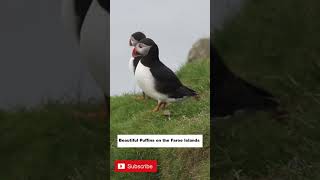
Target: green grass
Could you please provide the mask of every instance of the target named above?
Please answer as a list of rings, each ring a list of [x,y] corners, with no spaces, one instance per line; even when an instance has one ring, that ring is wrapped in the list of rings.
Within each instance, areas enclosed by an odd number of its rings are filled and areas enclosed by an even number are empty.
[[[17,180],[55,180],[60,179],[71,180],[94,179],[105,179],[107,175],[106,172],[106,153],[105,149],[106,125],[105,121],[82,119],[77,119],[72,116],[72,112],[77,111],[87,112],[87,111],[99,109],[97,105],[90,104],[84,105],[67,105],[59,103],[51,103],[43,107],[30,110],[21,109],[13,112],[8,112],[0,111],[0,143],[0,179]]]
[[[0,179],[29,180],[51,180],[64,179],[68,180],[107,179],[106,139],[107,135],[106,128],[110,123],[102,120],[81,118],[73,116],[73,112],[98,112],[102,107],[97,102],[79,104],[52,102],[33,109],[25,109],[21,108],[14,111],[0,111]],[[113,174],[113,179],[179,179],[179,176],[183,179],[199,178],[204,179],[209,176],[209,60],[198,63],[188,64],[179,71],[179,75],[184,83],[198,91],[201,96],[200,102],[190,99],[183,102],[168,106],[172,114],[169,119],[160,113],[151,113],[150,110],[155,106],[156,102],[152,100],[140,101],[135,100],[133,95],[128,95],[111,98],[112,118],[111,124],[112,132],[112,165],[114,159],[158,159],[160,172],[153,174]],[[154,134],[204,134],[204,149],[115,149],[116,134],[131,134],[129,133]]]
[[[215,43],[230,68],[241,77],[270,91],[281,99],[281,106],[289,112],[288,117],[282,120],[275,120],[271,114],[261,112],[240,115],[232,118],[232,124],[228,123],[218,124],[214,131],[214,152],[215,160],[213,165],[214,169],[214,178],[218,180],[240,179],[247,180],[255,179],[262,180],[280,179],[305,180],[320,179],[320,96],[320,20],[320,2],[316,0],[301,1],[297,0],[249,0],[242,10],[239,16],[230,21],[221,32],[215,32]]]
[[[210,96],[210,76],[209,60],[191,63],[187,64],[181,68],[178,74],[184,84],[199,92],[201,99],[197,101],[191,98],[181,102],[171,104],[167,107],[171,113],[171,118],[164,116],[161,112],[155,113],[151,112],[157,101],[149,99],[142,101],[135,100],[136,95],[125,95],[111,98],[111,165],[113,168],[113,161],[117,159],[153,159],[158,160],[159,168],[159,173],[112,173],[112,179],[128,179],[132,180],[137,179],[181,179],[185,180],[190,179],[209,179],[209,168],[210,164],[209,159],[210,146],[209,148],[210,134],[209,120],[210,106],[209,102]],[[204,148],[199,149],[185,148],[148,148],[137,149],[133,148],[125,149],[121,149],[117,148],[116,138],[118,134],[204,134]]]

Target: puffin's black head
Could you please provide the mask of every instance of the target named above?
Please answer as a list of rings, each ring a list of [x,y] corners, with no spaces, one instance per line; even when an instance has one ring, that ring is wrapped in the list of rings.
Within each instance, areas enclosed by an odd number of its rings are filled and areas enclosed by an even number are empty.
[[[132,34],[129,40],[129,46],[136,46],[137,43],[141,40],[145,38],[146,38],[145,34],[141,32],[136,32]]]
[[[146,55],[154,56],[158,56],[159,52],[158,50],[158,46],[156,44],[152,39],[148,38],[145,38],[141,40],[136,44],[134,51],[134,55],[137,56],[148,56]]]

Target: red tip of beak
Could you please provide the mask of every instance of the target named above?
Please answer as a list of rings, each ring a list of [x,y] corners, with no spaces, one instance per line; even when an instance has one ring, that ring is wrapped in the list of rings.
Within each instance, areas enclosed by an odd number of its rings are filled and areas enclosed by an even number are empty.
[[[132,56],[135,57],[137,57],[137,52],[135,47],[132,52]]]

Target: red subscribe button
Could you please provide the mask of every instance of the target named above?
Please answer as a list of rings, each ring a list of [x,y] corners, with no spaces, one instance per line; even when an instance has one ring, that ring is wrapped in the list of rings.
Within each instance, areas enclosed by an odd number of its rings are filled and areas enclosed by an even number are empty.
[[[157,172],[157,161],[155,160],[115,160],[114,164],[115,168],[114,171],[117,172],[153,172],[153,173]]]

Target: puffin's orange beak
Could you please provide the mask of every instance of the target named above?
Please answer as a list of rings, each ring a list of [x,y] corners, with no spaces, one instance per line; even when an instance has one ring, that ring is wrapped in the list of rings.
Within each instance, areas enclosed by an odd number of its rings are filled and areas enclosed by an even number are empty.
[[[132,52],[132,56],[135,57],[139,56],[138,55],[136,48],[134,48]]]

